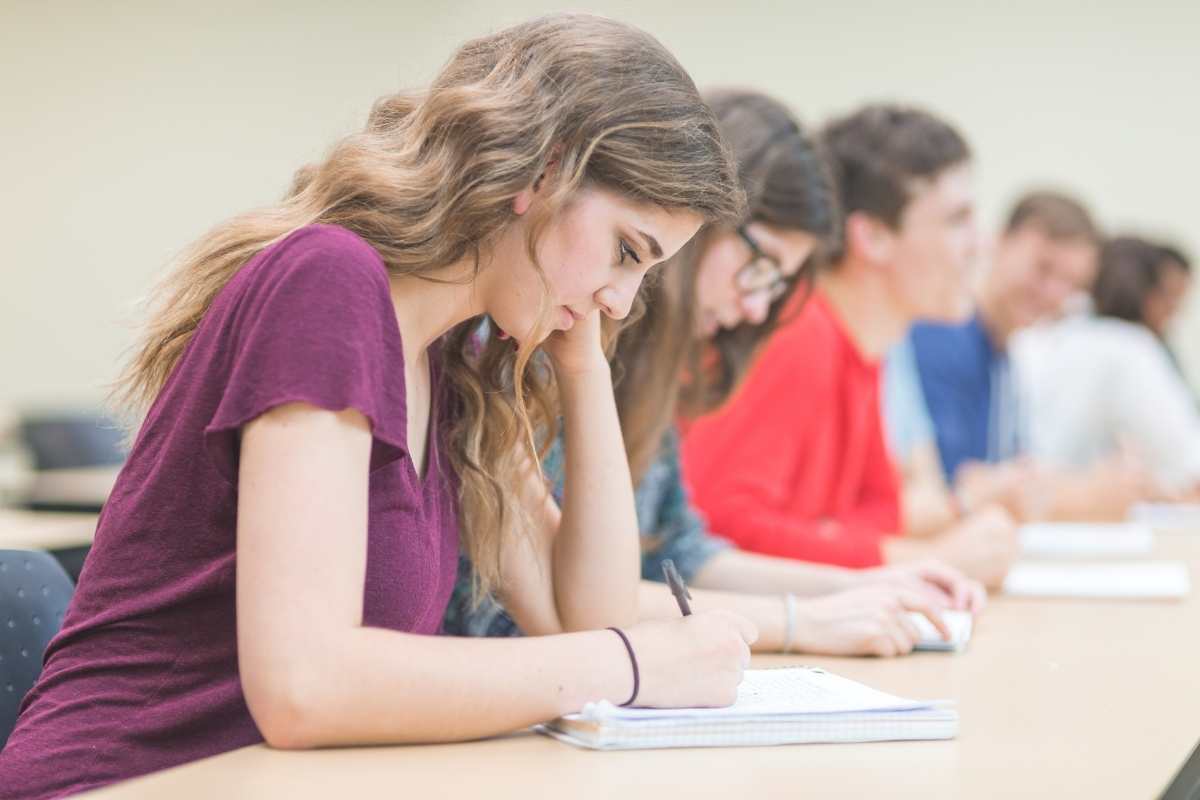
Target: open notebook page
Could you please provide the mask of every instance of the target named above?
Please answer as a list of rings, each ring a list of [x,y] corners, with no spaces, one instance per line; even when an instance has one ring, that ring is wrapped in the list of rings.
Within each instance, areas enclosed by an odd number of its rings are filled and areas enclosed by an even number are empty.
[[[590,703],[577,715],[569,715],[566,719],[613,720],[630,720],[664,718],[700,718],[713,719],[747,717],[768,717],[776,715],[821,714],[866,711],[896,711],[929,708],[933,703],[909,700],[887,694],[816,668],[796,667],[746,671],[735,703],[729,707],[669,709],[622,708],[605,701]]]

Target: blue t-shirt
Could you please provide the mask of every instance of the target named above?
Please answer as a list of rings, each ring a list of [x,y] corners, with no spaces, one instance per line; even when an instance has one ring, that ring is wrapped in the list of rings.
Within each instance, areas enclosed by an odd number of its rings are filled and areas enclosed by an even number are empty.
[[[978,313],[964,324],[916,323],[909,334],[914,362],[932,425],[945,477],[951,483],[962,464],[971,461],[994,463],[1014,458],[1025,449],[1024,422],[1008,353],[993,346],[980,317]]]

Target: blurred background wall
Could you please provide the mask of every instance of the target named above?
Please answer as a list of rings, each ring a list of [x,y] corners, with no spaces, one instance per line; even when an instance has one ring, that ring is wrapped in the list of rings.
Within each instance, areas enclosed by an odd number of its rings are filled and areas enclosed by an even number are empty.
[[[560,6],[537,2],[205,2],[45,2],[0,0],[0,209],[3,282],[0,286],[0,406],[90,405],[101,401],[132,338],[137,303],[173,253],[228,214],[271,201],[284,191],[294,169],[361,124],[373,98],[389,90],[426,83],[460,40]],[[1016,0],[1004,3],[928,2],[687,3],[643,0],[575,6],[635,23],[660,36],[701,84],[751,84],[784,98],[810,124],[867,100],[892,99],[924,104],[956,121],[977,150],[982,223],[993,230],[1016,193],[1036,183],[1078,192],[1111,230],[1137,229],[1170,237],[1200,256],[1200,229],[1193,200],[1200,185],[1200,54],[1200,4],[1168,0],[1116,3]],[[1175,338],[1194,384],[1200,376],[1200,298],[1194,295]]]

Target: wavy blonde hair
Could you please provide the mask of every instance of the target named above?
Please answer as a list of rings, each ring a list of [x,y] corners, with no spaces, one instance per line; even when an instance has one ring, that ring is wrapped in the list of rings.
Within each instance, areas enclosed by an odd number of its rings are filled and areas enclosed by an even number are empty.
[[[288,196],[277,205],[245,213],[220,224],[185,251],[152,298],[150,318],[132,358],[117,385],[116,399],[130,411],[144,411],[159,393],[215,296],[253,255],[301,227],[317,222],[340,225],[361,236],[378,251],[391,274],[436,278],[434,271],[471,258],[477,272],[486,261],[489,245],[513,218],[512,198],[538,180],[553,159],[558,178],[529,227],[527,250],[536,265],[536,243],[547,225],[580,188],[591,185],[614,190],[635,201],[698,213],[709,222],[739,219],[744,204],[731,154],[722,142],[715,118],[686,72],[655,38],[626,24],[590,15],[556,14],[521,24],[462,44],[426,91],[390,95],[378,101],[364,130],[340,140],[324,160],[301,170]],[[529,530],[520,499],[521,465],[540,460],[531,431],[555,431],[557,414],[552,372],[529,341],[517,348],[480,329],[478,319],[464,322],[446,335],[443,348],[444,372],[458,415],[450,436],[450,460],[459,479],[461,541],[476,568],[481,592],[499,585],[501,543],[507,531]],[[548,297],[542,297],[542,317],[548,316]]]

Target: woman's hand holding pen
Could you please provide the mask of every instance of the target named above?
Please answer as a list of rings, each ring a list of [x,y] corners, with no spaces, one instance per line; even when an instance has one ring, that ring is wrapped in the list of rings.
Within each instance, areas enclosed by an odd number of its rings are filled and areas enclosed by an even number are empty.
[[[730,705],[735,701],[743,673],[750,662],[750,646],[758,637],[755,626],[739,615],[722,611],[706,611],[677,619],[648,621],[629,628],[627,633],[637,657],[641,675],[641,685],[637,705],[657,707],[716,707]]]

